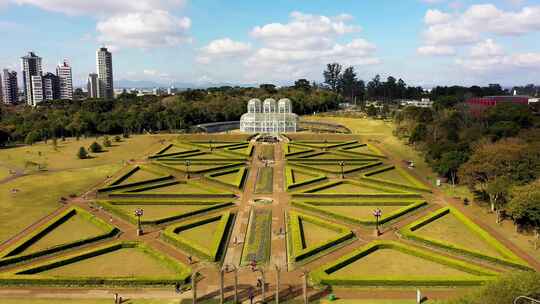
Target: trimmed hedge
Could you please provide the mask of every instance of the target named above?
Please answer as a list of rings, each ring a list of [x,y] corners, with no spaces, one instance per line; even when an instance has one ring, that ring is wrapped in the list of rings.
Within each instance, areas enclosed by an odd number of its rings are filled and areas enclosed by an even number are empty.
[[[292,211],[288,213],[288,226],[289,228],[288,235],[291,239],[291,252],[289,252],[289,258],[295,262],[299,262],[327,250],[345,241],[353,238],[354,236],[353,232],[346,227],[338,224],[333,223],[297,212]],[[311,222],[313,224],[321,226],[339,233],[339,235],[334,238],[330,239],[325,242],[312,247],[305,248],[305,238],[303,229],[301,229],[301,221]]]
[[[391,241],[374,241],[336,260],[317,269],[310,274],[311,279],[318,284],[348,286],[457,286],[473,286],[480,285],[496,278],[497,273],[469,263],[440,255],[435,253],[416,248],[403,244]],[[398,276],[377,276],[376,274],[372,276],[349,276],[346,278],[333,277],[332,273],[380,249],[390,249],[395,250],[440,264],[474,275],[479,276],[476,278],[471,278],[467,276],[452,278],[437,276],[432,277],[426,276],[416,276],[408,272]]]
[[[166,181],[175,178],[168,174],[154,170],[148,169],[147,167],[135,166],[127,172],[117,178],[106,186],[97,190],[99,194],[100,193],[113,191],[127,188],[134,187]],[[135,174],[140,170],[144,170],[152,173],[157,175],[158,177],[142,181],[124,184],[120,184]]]
[[[406,190],[410,190],[426,192],[431,193],[431,189],[415,178],[410,175],[400,168],[392,165],[390,165],[367,172],[362,175],[365,175],[359,179],[365,181],[370,181],[388,186],[402,189]],[[395,170],[412,185],[402,184],[402,183],[385,180],[371,176],[381,173],[386,172],[391,170]]]
[[[343,184],[349,184],[372,189],[382,191],[388,192],[390,194],[396,194],[407,193],[409,192],[389,187],[382,186],[378,185],[374,185],[369,183],[362,183],[357,181],[349,180],[340,180],[338,181],[333,181],[304,190],[302,193],[315,193]],[[339,194],[330,194],[333,195],[355,195],[359,193],[341,193]]]
[[[191,274],[191,269],[178,261],[173,259],[158,252],[141,243],[131,242],[116,242],[96,248],[90,249],[65,257],[61,257],[48,261],[37,266],[32,266],[13,272],[0,275],[0,285],[43,285],[66,286],[96,286],[100,285],[115,286],[132,286],[155,285],[170,285],[180,282],[188,282]],[[176,271],[177,275],[170,277],[113,277],[109,278],[99,277],[67,277],[39,275],[39,273],[87,259],[122,249],[123,248],[136,248],[148,254],[157,260],[163,265]]]
[[[311,160],[311,164],[309,158],[300,162],[288,162],[288,165],[305,169],[309,170],[313,170],[326,173],[335,174],[341,174],[341,169],[339,168],[335,170],[331,170],[319,167],[316,165],[325,165],[336,164],[341,160],[331,160],[326,162],[319,160]],[[350,173],[367,169],[378,166],[383,163],[379,161],[374,161],[368,163],[362,162],[358,163],[350,162],[346,165],[358,165],[358,167],[348,169],[344,169],[343,173]]]
[[[4,266],[27,261],[40,257],[79,247],[91,243],[103,240],[114,236],[120,232],[119,229],[105,222],[82,209],[77,207],[73,207],[58,215],[49,221],[11,246],[5,249],[0,255],[0,266]],[[86,220],[103,230],[103,234],[93,237],[87,238],[64,244],[60,244],[56,246],[35,252],[25,254],[24,251],[29,247],[72,217],[79,215]]]
[[[176,203],[172,202],[161,202],[157,201],[149,204],[154,205],[207,205],[207,207],[202,209],[180,214],[172,214],[169,216],[163,218],[152,220],[145,220],[143,216],[141,219],[141,224],[159,225],[165,223],[207,213],[220,209],[234,206],[234,202],[227,202],[223,203],[217,202],[204,202],[200,201],[192,202],[180,202]],[[97,203],[104,207],[103,208],[119,217],[132,223],[133,224],[137,224],[137,219],[132,212],[128,212],[115,206],[122,205],[148,205],[144,202],[122,203],[114,201],[101,201]]]
[[[219,162],[214,162],[215,167],[198,170],[194,169],[195,168],[190,167],[189,172],[196,174],[201,174],[219,170],[221,170],[241,166],[246,164],[243,162],[232,162],[223,164],[219,164]],[[180,166],[184,164],[184,161],[180,161],[176,164],[174,162],[168,161],[168,162],[160,160],[160,161],[154,163],[165,168],[179,172],[186,173],[185,167],[175,167],[174,165],[180,165]],[[203,163],[192,162],[191,165],[201,164]]]
[[[348,154],[356,155],[361,156],[369,156],[381,158],[387,158],[379,149],[369,144],[360,144],[356,145],[339,148],[338,150]],[[351,150],[360,147],[366,147],[374,153],[359,152],[355,151],[349,151]]]
[[[225,212],[218,216],[211,217],[204,219],[200,219],[186,223],[170,226],[161,234],[161,238],[167,242],[179,248],[188,253],[193,254],[204,260],[211,262],[216,262],[220,260],[220,255],[222,247],[226,245],[225,242],[228,238],[228,233],[232,225],[233,215],[229,212]],[[220,221],[214,233],[212,247],[206,248],[185,238],[178,234],[181,231],[206,224],[215,221]],[[200,236],[203,237],[210,237],[208,236]]]
[[[321,181],[326,179],[327,177],[323,175],[315,174],[308,172],[304,170],[296,169],[290,168],[292,167],[287,166],[285,169],[286,185],[287,190],[291,190],[292,189],[301,187],[315,182]],[[306,175],[307,175],[314,177],[297,183],[293,175],[293,170],[298,171]]]
[[[373,219],[366,220],[357,218],[353,216],[348,216],[322,209],[318,206],[396,206],[403,206],[403,207],[388,214],[384,214],[379,220],[379,224],[382,225],[413,211],[428,205],[426,201],[419,201],[412,203],[403,203],[399,204],[393,203],[366,203],[360,202],[356,203],[354,202],[350,203],[336,202],[306,202],[292,201],[291,205],[298,208],[315,212],[339,220],[343,220],[351,223],[371,226],[376,225],[376,221]]]
[[[246,167],[241,168],[217,172],[213,173],[209,173],[205,174],[205,177],[210,180],[221,184],[222,185],[227,186],[231,186],[235,187],[239,189],[242,189],[245,181],[246,180],[248,171]],[[233,183],[228,183],[220,180],[215,177],[230,174],[235,172],[239,173]]]
[[[123,192],[116,192],[109,194],[109,198],[144,198],[148,199],[163,198],[171,198],[194,197],[200,198],[237,197],[234,193],[212,188],[212,187],[205,185],[197,185],[190,181],[180,181],[177,180],[173,181],[156,184],[149,185],[133,188]],[[202,188],[211,193],[144,193],[145,191],[152,190],[174,185],[178,184],[188,184],[194,187],[198,188]]]
[[[359,142],[356,140],[351,140],[349,141],[326,141],[328,142],[322,141],[293,141],[292,143],[295,145],[303,146],[311,148],[322,149],[326,148],[331,149],[343,146],[346,146],[357,143]]]
[[[404,227],[400,231],[401,235],[408,239],[420,242],[424,244],[456,253],[482,259],[483,260],[517,268],[524,270],[529,270],[533,269],[528,264],[484,230],[466,217],[456,209],[451,207],[447,207],[439,210]],[[448,214],[452,214],[461,222],[474,233],[485,241],[504,257],[504,258],[490,256],[476,251],[472,249],[465,248],[449,243],[442,241],[416,235],[414,231]]]

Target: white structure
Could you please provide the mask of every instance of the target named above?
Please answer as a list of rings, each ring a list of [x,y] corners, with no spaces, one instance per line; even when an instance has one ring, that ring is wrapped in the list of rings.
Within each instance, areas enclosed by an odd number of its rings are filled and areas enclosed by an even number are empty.
[[[98,98],[98,84],[97,86],[98,80],[98,75],[95,73],[90,73],[88,77],[87,85],[88,97],[93,99]]]
[[[31,76],[31,91],[32,101],[31,105],[35,106],[40,103],[44,100],[44,92],[43,87],[44,89],[43,82],[43,76],[39,75],[41,76]]]
[[[33,79],[34,75],[40,77],[36,79],[36,84],[43,83],[37,80],[41,78],[42,74],[42,58],[36,55],[32,52],[29,52],[26,56],[22,57],[22,63],[23,83],[26,102],[29,105],[35,106],[36,105],[43,100],[43,95],[38,96],[34,97],[33,91],[42,92],[43,88],[36,88],[34,91],[33,83],[34,83]]]
[[[65,59],[62,64],[59,64],[56,69],[59,82],[59,98],[63,100],[73,100],[73,86],[72,73],[72,69],[66,59]]]
[[[273,99],[266,99],[263,103],[258,99],[253,99],[248,102],[248,112],[241,117],[240,126],[240,131],[248,133],[270,133],[272,134],[296,132],[298,118],[296,114],[292,113],[292,107],[290,99],[282,99],[277,102]]]
[[[420,100],[402,100],[400,104],[403,106],[412,106],[426,108],[430,108],[433,106],[433,102],[428,98],[423,98]]]
[[[97,71],[98,77],[97,88],[98,98],[107,99],[114,99],[113,71],[112,60],[112,54],[104,46],[97,51],[96,56]]]

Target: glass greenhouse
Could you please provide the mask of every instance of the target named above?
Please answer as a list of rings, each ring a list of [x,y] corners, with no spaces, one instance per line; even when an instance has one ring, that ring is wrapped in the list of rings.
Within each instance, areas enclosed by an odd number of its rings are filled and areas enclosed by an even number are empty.
[[[273,99],[269,98],[262,102],[258,99],[253,99],[248,102],[248,112],[241,117],[240,126],[240,131],[248,133],[268,133],[272,134],[296,132],[297,126],[298,116],[292,112],[292,107],[290,99],[282,99],[277,102]]]

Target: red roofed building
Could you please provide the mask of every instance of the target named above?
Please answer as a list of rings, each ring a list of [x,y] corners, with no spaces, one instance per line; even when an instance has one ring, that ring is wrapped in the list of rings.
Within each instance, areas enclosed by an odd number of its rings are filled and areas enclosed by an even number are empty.
[[[500,103],[513,103],[517,104],[528,105],[529,97],[525,96],[487,96],[485,97],[476,97],[466,100],[466,104],[469,106],[470,110],[473,114],[480,114],[487,109],[491,107],[495,106]]]

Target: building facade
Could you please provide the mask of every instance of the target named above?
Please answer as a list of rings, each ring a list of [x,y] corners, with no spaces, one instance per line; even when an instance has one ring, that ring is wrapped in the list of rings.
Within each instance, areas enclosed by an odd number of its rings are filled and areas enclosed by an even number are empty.
[[[97,71],[98,77],[97,88],[97,92],[98,98],[109,99],[114,99],[113,69],[112,64],[112,54],[104,46],[97,51],[96,56]]]
[[[466,104],[467,104],[471,113],[475,115],[479,115],[483,113],[487,109],[491,107],[495,106],[500,103],[512,103],[517,104],[528,105],[529,101],[529,97],[525,96],[487,96],[485,97],[476,97],[466,100]]]
[[[30,93],[32,97],[32,103],[29,105],[35,106],[40,103],[44,100],[43,83],[43,76],[39,75],[35,75],[37,76],[31,76],[31,91]]]
[[[57,66],[56,71],[58,77],[59,83],[59,99],[66,100],[73,100],[73,86],[72,69],[67,60],[64,60],[63,63]]]
[[[41,83],[42,69],[42,58],[38,56],[33,52],[29,52],[26,56],[22,57],[22,66],[23,82],[25,98],[26,104],[34,106],[43,100],[42,94],[34,97],[34,91],[38,93],[42,93],[43,89],[42,87],[35,88],[33,87],[34,83],[38,84]],[[34,81],[33,77],[36,77],[36,81]]]
[[[1,76],[2,80],[1,82],[2,92],[2,101],[6,104],[14,104],[18,103],[18,86],[17,73],[14,71],[9,71],[8,69],[4,69]]]
[[[248,102],[248,112],[241,117],[240,128],[242,132],[251,133],[267,133],[272,134],[296,132],[297,128],[298,116],[292,112],[292,105],[290,99],[282,99],[277,102],[273,99],[267,99],[263,102],[258,99],[253,99]]]
[[[43,85],[43,100],[55,100],[60,99],[60,81],[58,76],[52,73],[47,73],[42,77]]]
[[[87,85],[88,97],[93,99],[98,98],[98,74],[94,73],[90,73],[88,77]]]

